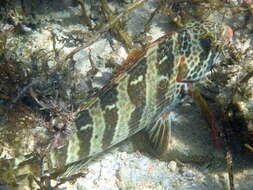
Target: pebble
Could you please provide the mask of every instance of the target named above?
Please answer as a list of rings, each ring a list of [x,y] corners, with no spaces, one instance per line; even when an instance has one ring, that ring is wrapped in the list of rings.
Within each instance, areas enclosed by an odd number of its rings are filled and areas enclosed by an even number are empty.
[[[173,172],[175,172],[177,169],[177,163],[174,161],[170,161],[168,165],[169,170]]]

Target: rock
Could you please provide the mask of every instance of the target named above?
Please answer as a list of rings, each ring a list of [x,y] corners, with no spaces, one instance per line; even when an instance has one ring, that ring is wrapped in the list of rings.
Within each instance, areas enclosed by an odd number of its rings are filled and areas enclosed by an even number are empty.
[[[173,172],[175,172],[177,169],[177,163],[174,161],[170,161],[168,165],[168,168]]]

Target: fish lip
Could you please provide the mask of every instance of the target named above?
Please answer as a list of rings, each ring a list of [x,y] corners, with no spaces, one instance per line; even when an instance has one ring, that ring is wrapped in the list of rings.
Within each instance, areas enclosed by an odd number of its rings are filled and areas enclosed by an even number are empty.
[[[222,41],[227,42],[231,40],[233,38],[234,34],[233,30],[230,26],[226,25],[224,25],[223,28],[221,35],[221,37]]]

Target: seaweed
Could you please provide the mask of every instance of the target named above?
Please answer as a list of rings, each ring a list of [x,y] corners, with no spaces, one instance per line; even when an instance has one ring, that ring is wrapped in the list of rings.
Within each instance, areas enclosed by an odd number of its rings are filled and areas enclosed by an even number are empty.
[[[134,3],[133,3],[126,8],[119,14],[118,15],[113,17],[109,22],[109,23],[101,27],[102,28],[98,30],[95,35],[88,40],[86,44],[85,44],[80,47],[76,48],[68,54],[65,58],[65,61],[74,56],[73,55],[75,54],[81,50],[86,48],[90,46],[95,42],[104,34],[114,27],[116,23],[120,21],[125,15],[134,9],[142,5],[146,0],[140,0]]]

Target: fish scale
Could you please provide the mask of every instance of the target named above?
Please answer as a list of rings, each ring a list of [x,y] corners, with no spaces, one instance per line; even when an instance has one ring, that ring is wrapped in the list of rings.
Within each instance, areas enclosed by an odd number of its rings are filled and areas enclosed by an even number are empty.
[[[112,79],[109,84],[87,102],[86,106],[82,106],[78,118],[73,124],[77,131],[64,146],[49,153],[48,165],[50,169],[71,165],[72,169],[80,167],[77,163],[81,161],[83,166],[89,158],[94,158],[99,154],[130,137],[145,128],[150,129],[167,108],[173,107],[181,100],[187,88],[187,84],[195,82],[203,78],[210,69],[218,56],[219,52],[215,43],[221,41],[224,46],[231,36],[231,30],[227,25],[206,21],[190,24],[181,31],[168,34],[148,45],[136,55],[132,56],[130,61],[122,72]],[[223,48],[219,46],[219,49]]]

